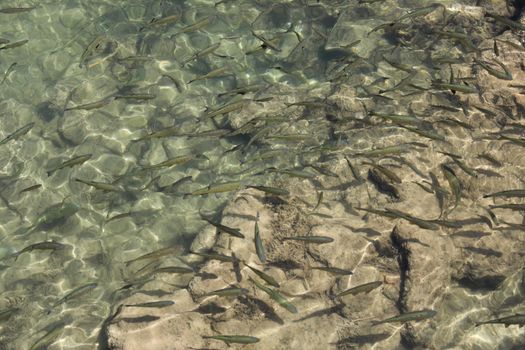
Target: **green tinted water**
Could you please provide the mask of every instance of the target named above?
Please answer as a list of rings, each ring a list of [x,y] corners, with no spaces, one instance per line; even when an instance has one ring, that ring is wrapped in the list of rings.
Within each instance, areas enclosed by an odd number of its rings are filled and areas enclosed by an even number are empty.
[[[421,113],[430,105],[457,102],[459,98],[440,95],[417,101],[410,93],[426,93],[434,79],[448,81],[450,75],[446,65],[436,69],[433,57],[462,57],[467,50],[452,40],[437,40],[430,27],[441,28],[444,18],[440,7],[423,16],[405,19],[400,27],[390,25],[369,34],[371,30],[414,9],[430,5],[433,1],[381,1],[369,4],[352,1],[315,2],[287,1],[150,1],[40,1],[32,11],[0,15],[0,37],[16,42],[28,39],[26,44],[0,51],[0,72],[7,72],[0,88],[1,138],[30,123],[35,123],[28,133],[0,145],[1,223],[0,310],[15,310],[1,325],[0,348],[24,349],[41,343],[54,349],[92,349],[100,344],[100,328],[119,301],[139,289],[147,276],[137,274],[139,267],[126,262],[149,252],[176,245],[187,250],[193,237],[207,224],[200,214],[217,216],[233,192],[204,195],[187,195],[206,186],[239,181],[239,188],[248,185],[283,185],[295,169],[321,177],[323,169],[313,168],[342,152],[351,153],[409,141],[431,143],[390,124],[371,124],[368,112],[403,114],[414,107]],[[16,256],[24,248],[47,240],[63,244],[59,249],[35,249]],[[146,168],[183,155],[193,155],[173,166]],[[473,31],[467,14],[454,19],[467,32]],[[73,157],[90,154],[87,160],[70,167],[61,164]],[[103,182],[107,192],[77,180]],[[447,141],[459,142],[462,132],[447,134]],[[480,27],[476,35],[487,35],[488,28]],[[1,8],[22,5],[4,1]],[[228,92],[242,87],[241,94]],[[225,113],[212,113],[225,106]],[[42,187],[20,192],[37,184]],[[454,1],[440,1],[445,6]]]

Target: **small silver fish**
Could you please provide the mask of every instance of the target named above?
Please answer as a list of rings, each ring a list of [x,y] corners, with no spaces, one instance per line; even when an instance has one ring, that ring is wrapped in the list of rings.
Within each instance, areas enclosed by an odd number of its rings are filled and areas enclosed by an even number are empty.
[[[6,144],[8,142],[12,140],[18,139],[20,137],[26,134],[32,129],[35,124],[34,122],[29,123],[10,134],[0,142],[0,145]]]
[[[330,237],[324,236],[317,236],[311,235],[313,236],[299,236],[287,237],[283,238],[283,241],[288,240],[292,240],[299,241],[307,243],[311,243],[320,244],[330,243],[334,241],[334,239]]]
[[[93,39],[88,45],[81,56],[80,59],[79,67],[82,68],[82,67],[88,59],[89,57],[93,55],[96,50],[100,48],[106,37],[105,35],[99,35]]]
[[[433,310],[426,309],[424,310],[417,311],[405,313],[394,317],[388,318],[384,320],[378,321],[373,321],[371,326],[374,326],[385,323],[392,323],[397,322],[404,323],[412,321],[419,321],[428,319],[433,317],[438,313]]]
[[[256,343],[260,341],[260,339],[255,337],[242,335],[218,335],[216,336],[202,336],[203,339],[210,339],[219,340],[224,342],[228,345],[231,343],[248,344],[252,344]]]
[[[6,71],[2,80],[0,83],[0,85],[2,85],[9,75],[14,69],[17,64],[16,62],[15,62],[11,64]]]
[[[258,223],[259,219],[259,212],[257,212],[257,216],[255,224],[254,235],[254,241],[257,255],[262,264],[266,262],[266,260],[265,251],[260,234]]]

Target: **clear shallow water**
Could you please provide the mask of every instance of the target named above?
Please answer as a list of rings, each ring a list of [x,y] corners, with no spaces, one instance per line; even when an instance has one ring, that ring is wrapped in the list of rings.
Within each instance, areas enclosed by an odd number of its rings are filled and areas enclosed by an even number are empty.
[[[462,55],[464,50],[452,41],[443,40],[427,47],[431,33],[416,24],[399,37],[389,33],[366,34],[375,26],[433,2],[409,1],[367,4],[336,2],[306,6],[296,2],[228,1],[216,6],[209,1],[99,2],[40,2],[32,12],[1,15],[0,36],[14,42],[27,39],[26,45],[0,51],[0,72],[17,63],[0,87],[2,94],[0,105],[2,137],[34,121],[35,125],[26,135],[0,146],[1,195],[4,206],[0,210],[2,303],[0,309],[19,308],[8,322],[3,322],[1,344],[8,349],[29,348],[51,329],[60,329],[49,338],[60,339],[49,348],[90,349],[98,343],[100,327],[118,301],[140,287],[135,269],[124,263],[154,250],[179,244],[186,249],[194,236],[206,225],[199,214],[217,215],[232,193],[193,197],[183,195],[212,184],[239,180],[242,185],[273,185],[287,181],[287,175],[265,171],[269,168],[305,170],[319,177],[319,170],[307,165],[328,161],[335,153],[381,147],[400,141],[422,142],[419,138],[389,124],[368,124],[367,112],[403,114],[412,109],[422,113],[431,104],[444,104],[459,98],[439,95],[415,100],[413,95],[404,95],[429,86],[431,80],[450,78],[446,68],[433,70],[427,56]],[[10,255],[32,244],[51,240],[66,245],[57,251],[37,250],[21,254],[16,260]],[[196,156],[184,164],[150,170],[144,168],[187,153]],[[247,100],[226,116],[209,117],[205,113],[241,99]],[[80,183],[76,179],[114,183],[118,191],[105,192]],[[85,154],[92,155],[85,163],[49,172],[70,158]],[[60,299],[77,288],[97,282],[81,295],[54,306]],[[173,125],[175,132],[166,137],[135,140]],[[43,216],[72,205],[55,220],[33,227]],[[379,59],[384,56],[400,65],[411,61],[416,69],[412,74]],[[255,84],[261,85],[243,95],[227,94],[230,90]],[[314,99],[322,106],[289,106],[284,104]],[[152,18],[182,17],[172,23],[151,25]],[[192,56],[215,44],[220,44],[214,52],[190,61]],[[463,139],[464,130],[445,133],[451,143]],[[220,68],[225,70],[215,78],[189,81]],[[231,132],[242,127],[242,132],[228,138],[206,132]],[[397,85],[408,76],[415,86],[404,90]],[[96,108],[67,109],[99,101],[107,101]],[[469,19],[459,16],[455,25],[471,29]],[[428,21],[436,26],[442,19],[437,9]],[[196,31],[186,27],[205,19],[210,21]],[[266,40],[276,39],[261,48],[262,41],[251,34],[252,29]],[[97,39],[100,45],[92,45],[92,53],[82,58],[86,49]],[[132,94],[150,94],[152,99],[132,98]],[[403,39],[410,40],[417,49],[403,47]],[[43,185],[36,190],[19,193],[33,184]],[[488,35],[489,28],[479,27],[477,35]],[[128,217],[107,220],[122,213],[130,213]],[[509,179],[509,189],[520,185]],[[388,98],[379,96],[389,89]],[[335,96],[324,105],[326,96]],[[176,182],[191,175],[191,180]]]

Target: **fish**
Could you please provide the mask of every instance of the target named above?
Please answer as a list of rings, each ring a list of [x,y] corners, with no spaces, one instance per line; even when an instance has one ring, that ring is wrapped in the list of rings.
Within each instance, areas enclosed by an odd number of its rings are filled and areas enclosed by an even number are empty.
[[[234,297],[245,295],[249,293],[249,290],[244,288],[233,287],[229,287],[227,288],[221,289],[210,292],[203,295],[203,297],[214,296],[229,297],[233,296]]]
[[[252,35],[258,39],[263,42],[264,46],[278,52],[279,52],[283,51],[269,40],[260,35],[259,35],[252,30],[251,31]]]
[[[380,324],[387,323],[392,323],[397,322],[404,323],[414,321],[420,321],[428,319],[434,317],[437,313],[437,311],[428,309],[423,310],[410,312],[406,313],[379,321],[373,321],[371,326],[376,326]]]
[[[311,267],[312,270],[318,270],[330,273],[334,275],[340,276],[347,275],[351,275],[354,273],[350,270],[349,270],[333,267],[326,267],[323,266],[319,267]]]
[[[475,169],[471,168],[464,163],[464,162],[459,159],[455,157],[452,157],[453,162],[466,173],[470,176],[477,178],[478,176],[475,171]]]
[[[448,125],[457,126],[463,127],[463,128],[471,131],[475,129],[475,128],[467,123],[461,121],[457,119],[450,117],[449,117],[445,119],[436,120],[436,123],[443,123]]]
[[[176,273],[181,274],[194,273],[193,269],[189,267],[173,266],[168,266],[164,267],[157,268],[151,272],[154,274],[157,273]]]
[[[259,218],[259,212],[257,212],[254,231],[254,241],[257,255],[261,263],[265,263],[266,262],[266,258],[264,246],[260,235],[259,224],[258,226]]]
[[[82,68],[85,64],[88,58],[94,54],[95,50],[99,49],[102,44],[106,38],[104,34],[96,36],[92,41],[91,41],[83,52],[80,58],[79,68]]]
[[[81,179],[79,178],[75,178],[75,181],[79,182],[92,187],[99,190],[106,191],[118,192],[122,191],[122,188],[116,185],[109,183]]]
[[[396,68],[409,68],[407,69],[402,69],[410,73],[405,77],[398,83],[392,87],[388,89],[382,89],[378,91],[379,96],[384,96],[381,94],[394,91],[399,90],[407,86],[414,88],[419,91],[412,92],[409,95],[421,93],[428,90],[428,88],[421,87],[411,83],[412,79],[417,75],[418,71],[414,69],[410,65],[402,66],[398,63],[390,62],[389,64],[395,66],[393,67],[399,66]],[[393,122],[398,124],[403,123],[413,124],[416,125],[423,122],[414,116],[410,115],[384,115],[386,120],[390,120]],[[386,60],[386,57],[382,57]],[[408,96],[406,94],[402,96]]]
[[[88,110],[97,109],[103,107],[113,101],[114,97],[109,97],[101,100],[84,104],[75,106],[73,107],[65,108],[64,111],[79,110]]]
[[[157,98],[155,94],[126,94],[124,95],[115,95],[114,98],[115,100],[119,99],[134,100],[149,100]]]
[[[393,218],[398,218],[398,216],[391,212],[379,210],[371,208],[355,207],[353,207],[357,210],[365,211],[371,213],[386,217]]]
[[[3,14],[15,14],[27,12],[34,10],[36,7],[37,6],[34,6],[30,7],[24,7],[8,8],[4,8],[0,9],[0,13]]]
[[[175,304],[175,302],[171,300],[164,300],[160,301],[148,302],[136,304],[126,304],[123,306],[130,307],[149,308],[162,308],[170,306]]]
[[[499,173],[489,169],[486,169],[478,167],[478,168],[473,169],[478,173],[487,176],[492,177],[496,177],[503,178],[504,176],[500,174]]]
[[[387,157],[402,164],[407,166],[419,176],[422,178],[427,179],[428,177],[413,163],[401,156],[389,156]]]
[[[145,217],[149,217],[157,213],[160,210],[138,210],[136,211],[131,211],[118,214],[115,215],[107,218],[106,223],[108,223],[112,221],[117,220],[128,217],[134,218],[132,217],[138,217],[142,216]]]
[[[203,195],[226,192],[235,191],[239,190],[243,188],[243,186],[240,182],[236,181],[232,182],[230,182],[215,184],[213,184],[187,194],[185,195]]]
[[[505,17],[497,15],[492,13],[487,12],[486,11],[485,16],[493,19],[508,28],[514,30],[525,30],[525,26],[522,24]]]
[[[492,229],[492,221],[489,217],[484,215],[479,215],[478,213],[478,218],[491,229]],[[490,216],[491,211],[487,209],[485,209],[489,214]],[[492,216],[490,217],[494,217],[496,216]]]
[[[434,192],[432,188],[430,188],[423,184],[413,181],[413,183],[414,183],[420,187],[422,189],[428,193],[433,194],[434,194]]]
[[[283,241],[290,240],[299,241],[307,243],[320,244],[330,243],[334,241],[334,239],[330,237],[326,236],[320,236],[312,235],[310,236],[301,236],[285,237],[282,239]]]
[[[262,279],[267,283],[272,286],[278,288],[280,287],[279,283],[271,276],[262,271],[255,268],[245,263],[245,267],[246,266],[250,269]]]
[[[264,291],[266,293],[275,301],[282,307],[284,308],[291,313],[295,314],[299,313],[298,312],[297,308],[280,294],[276,291],[257,282],[250,277],[247,278],[260,289]]]
[[[388,64],[397,69],[402,70],[410,74],[409,76],[413,74],[414,70],[414,69],[413,65],[409,64],[405,64],[401,62],[393,60],[391,60],[384,55],[382,55],[383,60],[387,62]],[[387,91],[382,91],[385,92]]]
[[[195,157],[194,155],[188,154],[187,155],[183,155],[168,159],[160,163],[158,163],[153,165],[145,166],[141,169],[146,170],[153,170],[158,169],[164,167],[171,167],[176,165],[180,165],[188,162],[194,159]]]
[[[267,87],[270,87],[266,84],[252,84],[248,85],[242,86],[241,87],[222,93],[218,94],[217,97],[221,97],[234,95],[239,94],[239,95],[243,95],[247,93],[254,92],[254,93],[263,89]]]
[[[242,100],[237,100],[226,104],[219,108],[205,113],[201,118],[202,119],[214,118],[215,117],[219,115],[227,114],[238,110],[242,109],[247,100],[240,99]]]
[[[473,43],[469,34],[467,34],[459,32],[445,31],[441,30],[438,30],[434,32],[440,36],[445,37],[451,38],[450,39],[458,41],[465,48],[470,51],[474,51],[478,52],[480,51]]]
[[[47,171],[47,175],[49,176],[56,171],[67,167],[72,167],[76,165],[80,165],[92,158],[92,154],[83,154],[74,157],[66,161],[65,161],[56,167],[51,169]]]
[[[507,40],[496,39],[496,41],[507,45],[510,46],[515,49],[521,51],[525,51],[525,49],[522,44],[515,43],[511,41]]]
[[[7,44],[11,41],[9,40],[4,38],[0,38],[0,45]]]
[[[82,296],[94,289],[98,286],[98,283],[89,283],[75,289],[67,294],[62,298],[53,304],[52,308],[54,308],[62,304],[67,302],[72,299],[81,297]],[[48,314],[50,311],[52,310],[48,310]]]
[[[172,254],[176,256],[182,253],[182,248],[178,245],[173,245],[175,246],[171,246],[154,251],[140,256],[131,260],[125,262],[125,265],[128,266],[134,262],[143,260],[156,259],[169,255],[173,255]]]
[[[206,74],[197,77],[187,82],[187,84],[191,84],[193,82],[206,79],[213,78],[230,74],[232,73],[226,73],[230,70],[229,69],[228,67],[221,67],[211,71]]]
[[[330,170],[326,167],[318,166],[314,164],[302,164],[305,166],[311,167],[321,174],[332,177],[337,178],[339,178],[339,175],[334,172]]]
[[[490,154],[486,153],[482,153],[477,156],[477,158],[486,160],[494,166],[497,167],[502,167],[503,165],[502,163],[493,156]]]
[[[318,192],[318,197],[317,202],[315,206],[312,210],[312,212],[315,212],[321,204],[323,200],[324,194],[323,190]]]
[[[183,66],[192,61],[205,56],[214,52],[220,47],[221,43],[222,42],[217,42],[199,51],[194,54],[189,58],[183,61],[182,64]],[[219,94],[219,98],[222,95],[224,94]]]
[[[217,228],[219,232],[224,232],[236,237],[241,238],[245,238],[245,237],[240,231],[240,229],[236,228],[232,228],[213,221],[201,215],[201,218],[213,226]]]
[[[283,189],[274,187],[264,186],[248,185],[247,188],[252,188],[269,194],[285,196],[289,195],[291,193],[287,190]]]
[[[438,90],[448,90],[457,91],[468,94],[479,93],[478,89],[476,87],[463,84],[453,83],[446,83],[434,81],[433,83],[432,81],[432,87]]]
[[[163,17],[157,18],[153,18],[150,22],[140,29],[141,30],[151,27],[164,25],[169,24],[170,24],[179,20],[180,20],[181,16],[178,14],[173,14],[175,15],[170,15]]]
[[[40,184],[36,184],[31,186],[30,186],[21,190],[20,192],[19,190],[19,195],[25,192],[27,192],[35,190],[43,186]]]
[[[8,142],[12,140],[15,140],[26,134],[33,128],[35,124],[34,122],[31,122],[16,130],[0,141],[0,145],[6,144]]]
[[[17,64],[16,62],[15,62],[11,64],[6,71],[2,80],[0,83],[0,85],[2,85],[12,71],[13,71]]]
[[[211,339],[223,341],[225,343],[229,346],[231,343],[246,344],[252,344],[256,343],[260,341],[260,339],[256,337],[243,335],[217,335],[215,336],[202,336],[203,339]]]
[[[508,198],[512,198],[514,197],[521,198],[525,197],[525,190],[519,189],[514,189],[510,190],[507,190],[484,195],[483,198],[499,197]]]
[[[462,109],[460,108],[448,105],[434,104],[430,104],[430,107],[437,109],[444,110],[450,112],[456,113],[457,112],[462,112]]]
[[[234,257],[225,255],[223,254],[212,252],[209,253],[195,252],[192,251],[191,254],[193,254],[212,260],[217,260],[225,262],[229,262],[234,263],[238,261],[238,259]]]
[[[65,323],[61,322],[57,324],[49,331],[44,335],[37,340],[29,349],[30,350],[34,350],[41,349],[43,348],[48,349],[50,345],[51,345],[58,340],[57,339],[62,335],[64,329]]]
[[[14,48],[19,47],[26,44],[29,40],[26,39],[15,42],[6,44],[4,46],[0,47],[0,50],[6,49],[10,49]]]
[[[351,288],[337,294],[336,297],[339,298],[348,295],[356,295],[362,293],[368,293],[382,285],[384,283],[381,281],[374,281],[368,283],[362,284]]]
[[[69,246],[53,241],[45,241],[43,242],[35,243],[25,247],[22,250],[15,253],[11,256],[14,257],[16,261],[20,255],[27,252],[31,252],[34,250],[50,250],[54,251],[59,250],[64,250]]]
[[[457,221],[451,221],[435,219],[436,220],[429,220],[428,222],[437,224],[437,225],[450,228],[462,228],[463,226],[463,224],[461,222]]]
[[[472,106],[484,114],[489,118],[494,118],[498,117],[498,113],[490,109],[486,108],[476,105],[473,104]]]
[[[499,221],[497,217],[493,211],[492,212],[492,208],[483,208],[488,214],[489,216],[488,221],[491,222],[496,223],[494,224],[499,225]],[[492,227],[489,223],[488,225],[490,229],[491,228],[492,230]],[[480,217],[482,216],[480,215],[479,215]]]
[[[525,314],[520,313],[516,313],[516,314],[509,316],[490,320],[486,321],[476,322],[475,327],[486,324],[504,324],[506,328],[512,325],[519,325],[519,329],[525,326]]]
[[[435,223],[430,221],[417,218],[409,214],[403,212],[396,209],[386,209],[387,212],[392,214],[399,218],[404,219],[415,225],[416,225],[426,230],[438,230],[439,226]]]
[[[173,35],[172,38],[177,35],[184,33],[187,33],[201,29],[211,23],[211,22],[217,17],[212,15],[203,18],[197,21],[193,24],[187,26],[183,28]]]
[[[474,57],[474,61],[483,68],[491,75],[499,79],[511,81],[509,80],[513,80],[512,72],[501,62],[495,58],[493,59],[496,64],[500,66],[503,70],[503,72],[497,70],[491,67],[485,62],[478,59]]]
[[[207,130],[199,132],[184,134],[185,137],[192,138],[202,137],[209,138],[220,138],[230,133],[230,131],[226,129],[210,129],[212,130]]]
[[[462,187],[460,182],[459,180],[452,169],[447,165],[442,163],[441,168],[444,174],[455,197],[455,203],[453,208],[452,209],[456,208],[460,201],[462,196],[461,191]]]
[[[350,159],[346,156],[344,156],[347,163],[351,171],[353,176],[358,183],[364,183],[365,181],[363,177],[361,175],[358,169],[351,163]]]
[[[191,176],[186,176],[179,179],[173,183],[168,185],[161,188],[164,191],[172,191],[178,186],[188,181],[192,181],[193,179],[194,178],[190,175]]]
[[[404,19],[425,16],[431,13],[437,9],[441,7],[444,13],[446,10],[445,5],[435,3],[425,7],[419,8],[409,12],[406,14],[395,20],[396,22],[400,22],[404,20]]]

